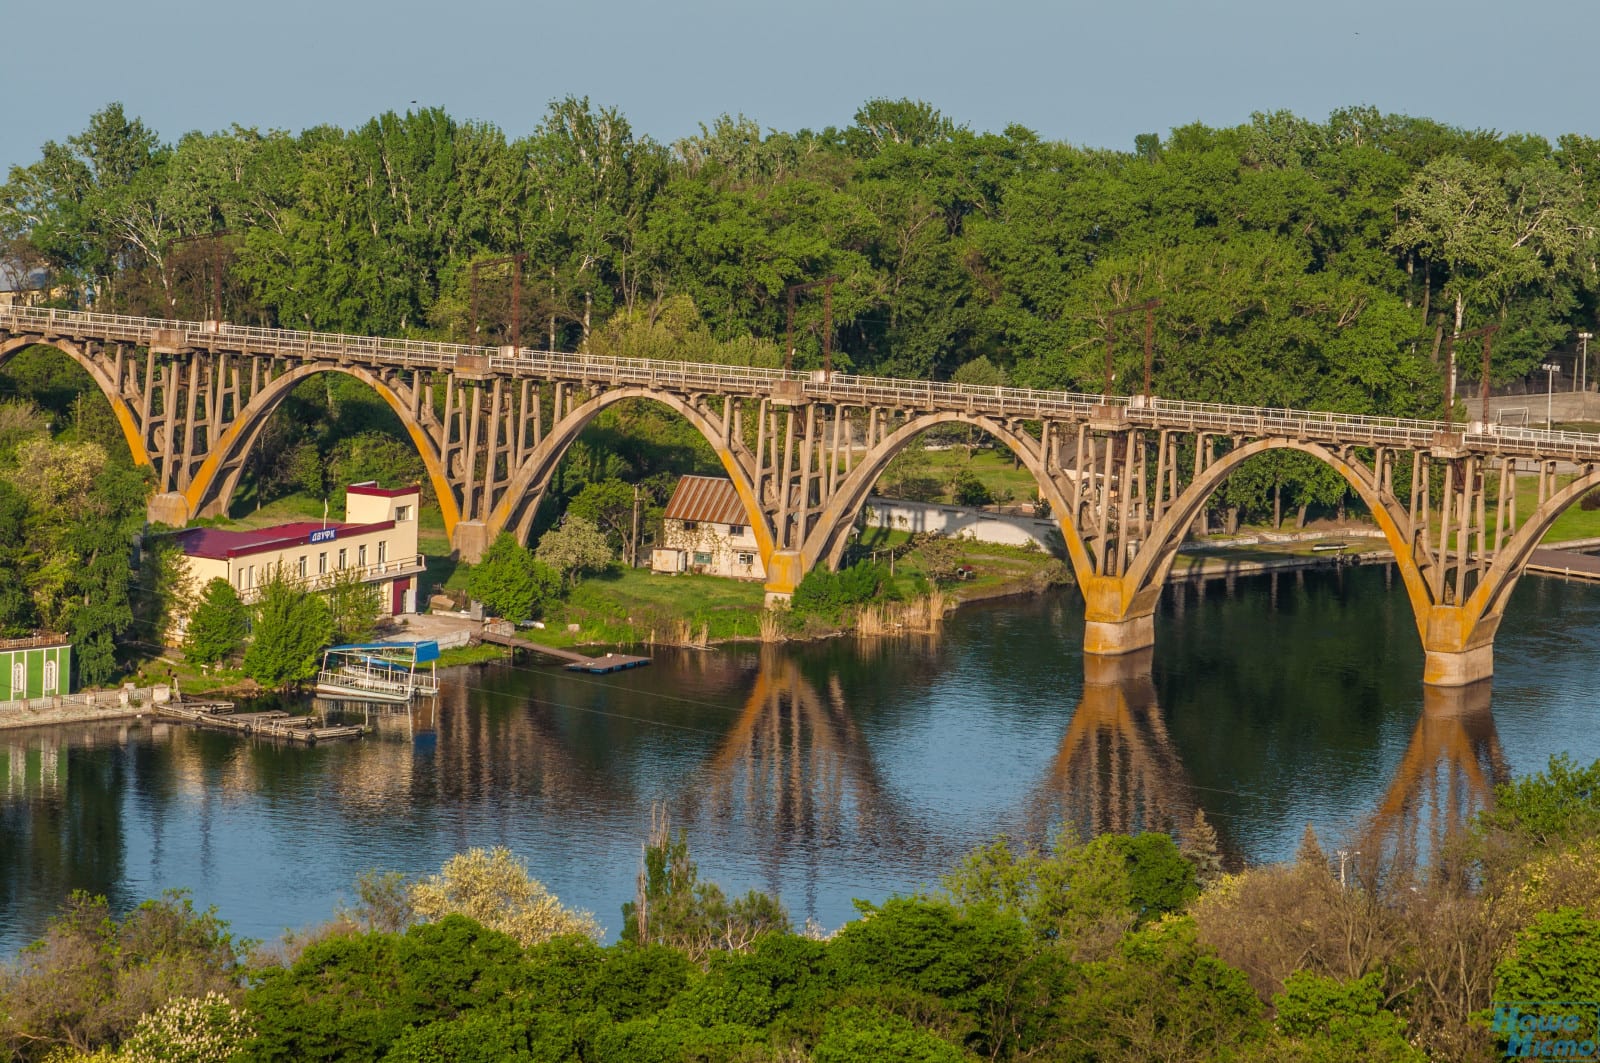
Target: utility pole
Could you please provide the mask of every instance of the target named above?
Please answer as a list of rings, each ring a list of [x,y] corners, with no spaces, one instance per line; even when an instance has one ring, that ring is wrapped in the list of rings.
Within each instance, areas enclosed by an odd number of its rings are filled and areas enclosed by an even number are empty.
[[[1577,334],[1581,344],[1580,367],[1581,380],[1580,391],[1587,393],[1587,341],[1592,338],[1592,332],[1582,331]]]
[[[819,286],[824,288],[824,313],[823,332],[824,370],[825,378],[831,378],[832,326],[832,296],[833,286],[838,280],[837,276],[831,275],[818,281],[792,285],[787,290],[787,317],[784,367],[786,372],[792,370],[794,319],[797,293],[808,291]]]
[[[1145,315],[1145,353],[1143,394],[1146,400],[1150,398],[1153,361],[1153,333],[1154,311],[1161,303],[1161,299],[1151,299],[1142,303],[1123,306],[1109,311],[1106,320],[1104,381],[1103,395],[1110,396],[1114,376],[1113,353],[1115,338],[1115,320],[1118,316],[1143,311]]]
[[[509,345],[521,349],[521,290],[522,272],[526,257],[525,252],[518,253],[477,261],[472,264],[470,270],[471,292],[472,340],[474,344],[481,344],[481,325],[479,315],[479,272],[481,268],[509,265],[511,269],[511,297],[508,317]]]
[[[1492,335],[1499,329],[1500,325],[1487,325],[1478,329],[1452,334],[1447,342],[1447,356],[1445,366],[1445,386],[1446,390],[1445,419],[1447,423],[1454,423],[1454,391],[1456,342],[1477,337],[1482,337],[1482,353],[1480,391],[1481,404],[1480,419],[1485,422],[1489,421],[1491,342]]]
[[[210,241],[212,303],[212,320],[220,324],[222,320],[222,305],[223,237],[235,235],[231,229],[219,229],[212,232],[174,238],[168,243],[169,248],[201,241]]]

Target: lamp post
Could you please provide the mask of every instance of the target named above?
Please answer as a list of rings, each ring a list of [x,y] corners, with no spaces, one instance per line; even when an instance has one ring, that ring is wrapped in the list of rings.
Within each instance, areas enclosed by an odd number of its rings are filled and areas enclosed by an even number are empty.
[[[1543,362],[1539,368],[1547,372],[1547,421],[1546,425],[1547,431],[1553,429],[1553,375],[1560,368],[1556,362]]]
[[[196,242],[209,241],[211,254],[212,307],[213,319],[220,324],[222,317],[222,293],[223,249],[222,238],[234,235],[232,229],[219,229],[211,232],[173,238],[168,243],[169,248]]]
[[[1592,336],[1592,332],[1582,331],[1577,334],[1581,344],[1580,367],[1581,383],[1578,388],[1586,394],[1587,390],[1587,342]]]

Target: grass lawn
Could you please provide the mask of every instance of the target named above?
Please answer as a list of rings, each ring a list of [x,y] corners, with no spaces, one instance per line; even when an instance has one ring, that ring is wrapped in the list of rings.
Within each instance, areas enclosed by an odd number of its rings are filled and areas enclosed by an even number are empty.
[[[703,628],[710,639],[757,637],[766,592],[760,583],[693,574],[668,575],[620,567],[582,581],[545,618],[546,630],[530,634],[535,640],[559,646],[598,642],[621,643],[679,640],[684,625],[695,635]],[[578,624],[578,632],[567,631],[568,624]]]
[[[961,470],[968,470],[987,487],[996,500],[1019,504],[1031,503],[1038,495],[1038,483],[1027,469],[1017,465],[1010,451],[1003,449],[976,449],[970,453],[963,445],[941,450],[925,450],[926,463],[918,474],[940,482],[941,492],[937,500],[948,504],[953,501],[950,484]]]

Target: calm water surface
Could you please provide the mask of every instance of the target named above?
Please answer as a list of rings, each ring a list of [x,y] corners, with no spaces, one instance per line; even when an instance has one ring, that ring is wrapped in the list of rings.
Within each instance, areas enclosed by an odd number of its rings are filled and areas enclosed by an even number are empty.
[[[614,932],[630,893],[653,803],[663,803],[688,834],[703,874],[736,891],[755,887],[779,894],[794,916],[836,926],[852,916],[852,897],[875,899],[931,883],[963,853],[1000,832],[1041,839],[1064,819],[1091,830],[1185,825],[1203,807],[1233,861],[1285,858],[1310,820],[1332,847],[1426,846],[1448,820],[1482,805],[1494,780],[1541,768],[1553,751],[1600,759],[1592,663],[1600,631],[1600,588],[1528,577],[1518,589],[1499,637],[1494,690],[1423,694],[1418,637],[1401,587],[1383,567],[1219,581],[1165,595],[1153,657],[1112,669],[1084,666],[1081,603],[1071,595],[963,609],[937,638],[657,653],[654,667],[600,678],[511,664],[455,669],[434,711],[376,717],[379,733],[360,742],[302,750],[162,725],[107,725],[0,733],[0,956],[33,939],[70,889],[104,892],[121,909],[170,887],[186,887],[249,937],[265,938],[327,918],[358,873],[373,867],[425,873],[468,846],[509,845],[567,903],[590,909]]]

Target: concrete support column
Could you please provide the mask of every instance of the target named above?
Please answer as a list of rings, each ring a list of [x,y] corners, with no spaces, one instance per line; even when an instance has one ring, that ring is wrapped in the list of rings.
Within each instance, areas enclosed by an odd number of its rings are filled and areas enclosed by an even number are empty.
[[[173,491],[155,494],[147,502],[147,520],[151,523],[157,523],[176,528],[186,527],[193,515],[190,511],[188,500],[183,492]]]
[[[804,576],[804,572],[800,550],[776,550],[766,562],[766,587],[768,605],[777,600],[787,600]]]
[[[1455,687],[1468,685],[1491,677],[1493,673],[1493,638],[1498,625],[1498,617],[1480,618],[1459,606],[1435,606],[1429,609],[1423,641],[1425,653],[1424,683],[1428,685]]]
[[[452,536],[452,547],[459,559],[471,564],[477,563],[489,546],[488,528],[484,521],[461,521],[456,524]]]
[[[1086,620],[1084,640],[1084,651],[1085,655],[1108,656],[1119,656],[1151,649],[1154,644],[1154,617],[1152,613],[1139,616],[1132,616],[1117,620]]]

